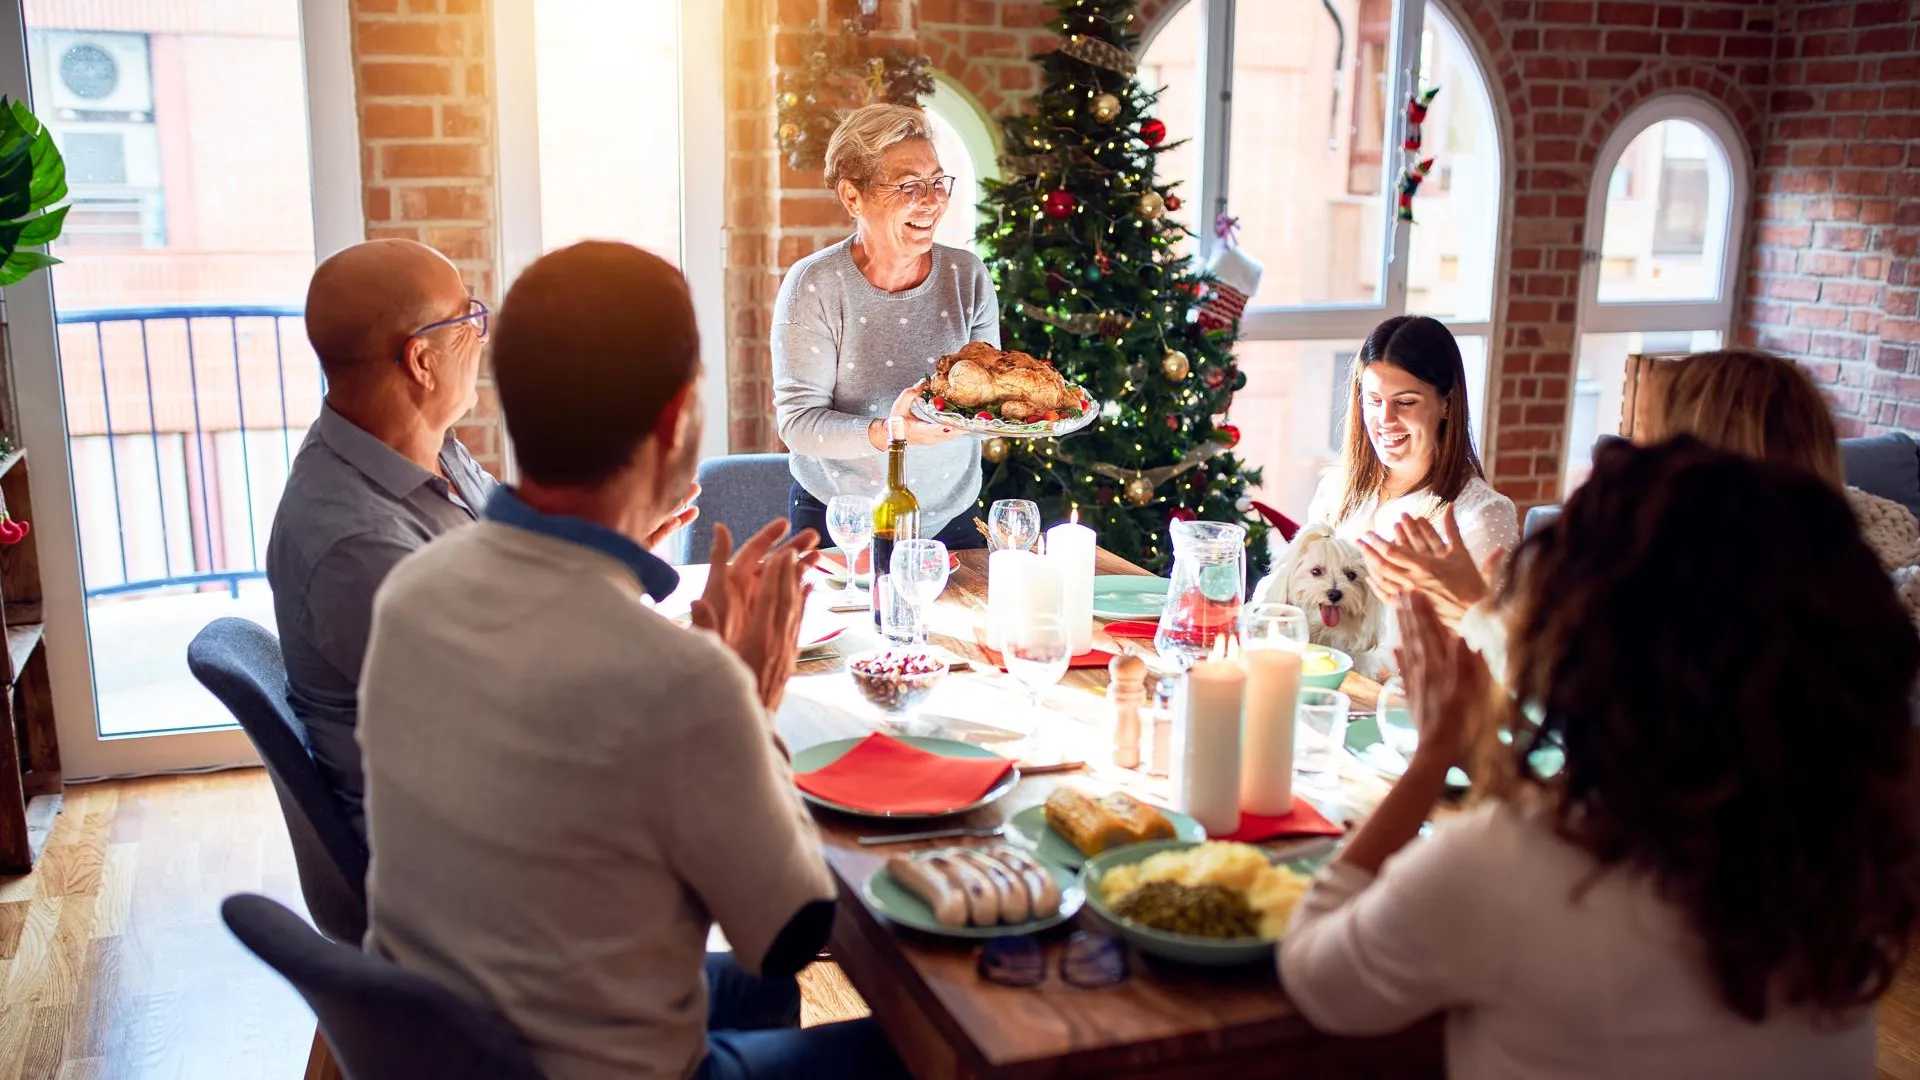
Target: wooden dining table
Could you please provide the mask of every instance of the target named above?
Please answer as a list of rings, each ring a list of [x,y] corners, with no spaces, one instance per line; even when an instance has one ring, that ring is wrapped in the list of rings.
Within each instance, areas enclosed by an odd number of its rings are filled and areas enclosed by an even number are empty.
[[[828,860],[842,894],[830,951],[916,1077],[926,1080],[1032,1080],[1075,1077],[1431,1077],[1444,1075],[1439,1022],[1433,1019],[1384,1038],[1334,1038],[1314,1031],[1289,1002],[1271,963],[1236,969],[1191,968],[1132,954],[1130,978],[1116,986],[1078,989],[1059,977],[1059,953],[1075,929],[1111,933],[1089,909],[1041,938],[1048,952],[1048,978],[1039,987],[1013,988],[987,982],[976,973],[977,944],[919,934],[888,922],[863,896],[863,884],[893,854],[955,841],[873,847],[858,844],[858,837],[936,827],[1001,825],[1064,782],[1097,791],[1120,789],[1165,799],[1165,780],[1118,768],[1088,752],[1086,769],[1024,776],[1008,796],[962,817],[897,823],[816,811]],[[971,716],[998,724],[1024,706],[976,642],[986,605],[985,552],[965,552],[931,615],[932,643],[975,669],[968,677],[952,673],[926,709],[962,724]],[[801,665],[776,720],[783,737],[794,751],[826,741],[856,737],[884,728],[886,719],[856,698],[838,656]],[[1043,722],[1085,737],[1078,744],[1095,746],[1105,669],[1074,669],[1049,698]],[[1372,709],[1379,685],[1355,674],[1343,686],[1359,709]],[[1099,553],[1099,574],[1146,573],[1108,552]],[[1385,790],[1366,791],[1367,770],[1358,767],[1353,778],[1363,802]],[[1336,819],[1345,816],[1336,801],[1320,808]],[[1100,633],[1095,646],[1113,648],[1117,643]]]

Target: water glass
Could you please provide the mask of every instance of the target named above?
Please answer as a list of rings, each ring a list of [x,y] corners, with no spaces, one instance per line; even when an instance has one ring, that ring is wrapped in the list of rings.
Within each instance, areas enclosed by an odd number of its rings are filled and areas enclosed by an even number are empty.
[[[912,642],[919,645],[927,640],[924,615],[927,608],[944,590],[950,571],[948,550],[942,541],[928,539],[896,541],[889,566],[889,583],[911,608],[913,628]]]
[[[873,531],[873,505],[870,497],[854,495],[836,495],[829,500],[826,510],[827,529],[834,544],[839,548],[847,563],[847,576],[843,592],[853,592],[857,575],[855,571],[859,556],[871,543]]]
[[[1280,603],[1262,603],[1250,605],[1243,609],[1240,622],[1241,640],[1244,648],[1283,647],[1298,652],[1303,650],[1308,643],[1308,623],[1305,611],[1295,605]]]
[[[1403,759],[1410,761],[1419,741],[1418,727],[1410,709],[1403,679],[1395,675],[1383,685],[1376,710],[1376,720],[1382,742]]]
[[[1070,635],[1062,618],[1049,615],[1030,615],[1008,634],[1003,656],[1008,672],[1030,692],[1036,715],[1043,710],[1043,697],[1047,689],[1057,684],[1064,676],[1070,664]]]
[[[1336,773],[1343,757],[1351,700],[1345,693],[1326,689],[1309,687],[1301,690],[1296,709],[1296,742],[1295,771],[1310,774]]]
[[[988,518],[988,541],[990,550],[1032,550],[1041,533],[1041,520],[1039,508],[1031,500],[997,500],[990,508]]]

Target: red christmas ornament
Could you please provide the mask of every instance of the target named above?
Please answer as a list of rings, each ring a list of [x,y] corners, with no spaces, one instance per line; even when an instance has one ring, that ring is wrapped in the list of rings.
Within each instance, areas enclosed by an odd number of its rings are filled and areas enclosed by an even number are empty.
[[[1164,206],[1167,211],[1178,211],[1182,205],[1182,200],[1176,195],[1169,194],[1164,201]]]
[[[1064,190],[1056,190],[1048,193],[1043,200],[1042,209],[1047,216],[1056,219],[1064,219],[1074,212],[1077,202],[1075,196]]]
[[[1229,448],[1236,446],[1241,438],[1240,428],[1232,424],[1221,424],[1216,429],[1212,437],[1216,441]]]
[[[1169,514],[1169,522],[1197,520],[1198,514],[1192,510],[1184,507],[1173,509]]]
[[[1170,415],[1166,417],[1166,422],[1169,429],[1176,432],[1180,430],[1180,422],[1177,416]]]
[[[1214,367],[1207,370],[1203,376],[1204,381],[1209,390],[1218,392],[1225,385],[1227,377],[1225,368]]]
[[[1096,252],[1095,259],[1095,263],[1097,267],[1102,274],[1111,273],[1113,264],[1111,257],[1103,250]]]
[[[1157,119],[1150,119],[1142,123],[1139,132],[1140,138],[1148,147],[1157,146],[1165,139],[1167,132],[1165,124]]]
[[[1106,485],[1100,485],[1096,491],[1096,502],[1102,506],[1111,506],[1116,500],[1117,494],[1114,488]]]

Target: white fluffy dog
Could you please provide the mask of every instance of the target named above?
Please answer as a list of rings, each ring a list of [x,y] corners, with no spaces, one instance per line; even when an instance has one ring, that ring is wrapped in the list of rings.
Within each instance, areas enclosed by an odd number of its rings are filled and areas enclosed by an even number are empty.
[[[1381,643],[1383,608],[1372,588],[1361,548],[1337,537],[1329,526],[1313,525],[1302,529],[1283,552],[1276,568],[1256,586],[1251,603],[1291,603],[1306,612],[1311,642],[1348,653],[1358,664]]]

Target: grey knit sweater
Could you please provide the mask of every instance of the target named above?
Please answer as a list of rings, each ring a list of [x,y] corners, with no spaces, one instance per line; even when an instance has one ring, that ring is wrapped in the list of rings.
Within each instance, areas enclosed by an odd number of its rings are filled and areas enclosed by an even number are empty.
[[[916,288],[890,293],[874,287],[852,262],[850,238],[797,262],[787,273],[776,302],[772,332],[773,391],[778,433],[789,448],[792,474],[809,493],[824,501],[836,494],[877,494],[885,485],[886,457],[867,440],[870,421],[885,414],[903,389],[932,374],[935,361],[973,340],[999,344],[999,303],[984,265],[971,252],[935,244],[930,276]],[[909,447],[906,480],[921,504],[921,534],[931,536],[974,507],[982,485],[978,441],[966,436],[941,445]]]

